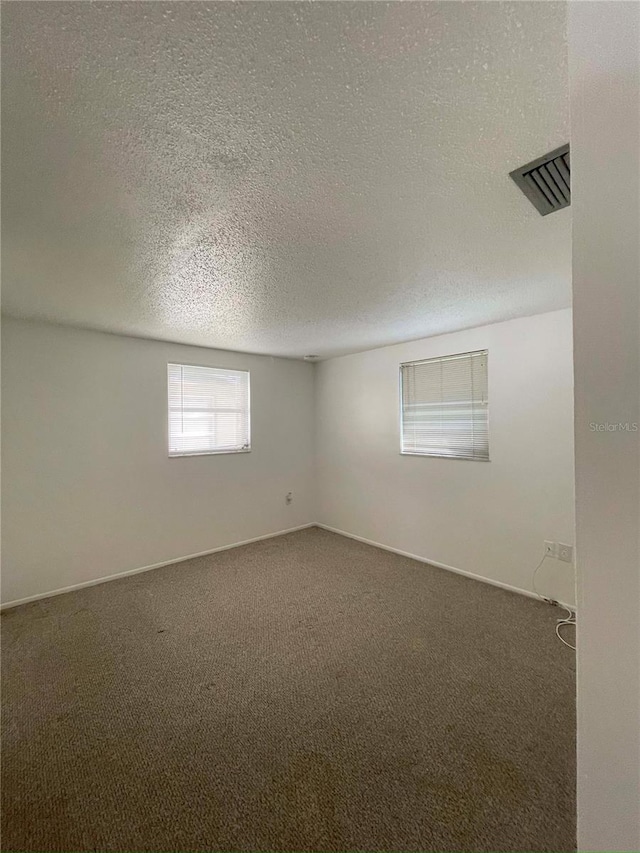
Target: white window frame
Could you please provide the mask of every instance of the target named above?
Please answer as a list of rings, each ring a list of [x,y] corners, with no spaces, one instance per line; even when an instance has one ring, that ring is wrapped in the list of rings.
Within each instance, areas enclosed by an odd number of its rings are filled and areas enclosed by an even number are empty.
[[[400,363],[399,368],[399,431],[400,455],[404,456],[467,461],[486,462],[491,461],[490,454],[489,429],[490,425],[489,418],[489,402],[488,397],[489,379],[488,348],[460,353],[455,353],[423,359],[417,359]],[[403,367],[432,362],[436,362],[452,358],[458,358],[482,354],[486,357],[487,385],[487,456],[459,455],[451,455],[443,453],[436,453],[403,449],[404,433],[403,379]]]
[[[227,366],[207,365],[173,361],[167,362],[166,371],[166,397],[167,409],[166,432],[166,445],[169,459],[202,456],[232,455],[250,453],[252,448],[251,439],[251,375],[249,370]],[[171,410],[169,400],[169,374],[171,365],[176,366],[202,368],[202,369],[239,372],[247,374],[247,423],[248,445],[242,448],[234,449],[208,450],[180,452],[171,451],[170,442],[171,438],[170,427]]]

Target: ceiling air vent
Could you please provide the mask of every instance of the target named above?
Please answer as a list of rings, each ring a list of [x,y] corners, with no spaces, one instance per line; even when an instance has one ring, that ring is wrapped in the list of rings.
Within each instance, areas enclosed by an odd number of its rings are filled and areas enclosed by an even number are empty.
[[[516,170],[511,172],[510,176],[539,212],[543,216],[566,207],[571,204],[570,179],[570,164],[569,143],[535,160]]]

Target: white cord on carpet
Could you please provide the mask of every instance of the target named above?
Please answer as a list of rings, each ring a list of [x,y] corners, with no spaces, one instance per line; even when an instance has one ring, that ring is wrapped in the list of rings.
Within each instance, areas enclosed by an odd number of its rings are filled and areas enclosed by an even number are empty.
[[[567,611],[568,617],[559,618],[556,623],[555,630],[556,635],[565,646],[575,651],[576,647],[565,640],[561,634],[560,630],[563,625],[571,625],[576,626],[576,616],[575,612],[565,605],[561,604],[555,600],[543,595],[537,590],[536,583],[536,576],[538,572],[545,560],[549,555],[545,553],[533,572],[532,581],[533,592],[543,601],[554,606],[558,606]]]
[[[576,626],[576,614],[564,605],[559,605],[568,612],[568,617],[557,620],[555,631],[557,636],[566,646],[575,651],[576,647],[572,645],[563,638],[560,631],[561,626],[566,625],[571,625]]]

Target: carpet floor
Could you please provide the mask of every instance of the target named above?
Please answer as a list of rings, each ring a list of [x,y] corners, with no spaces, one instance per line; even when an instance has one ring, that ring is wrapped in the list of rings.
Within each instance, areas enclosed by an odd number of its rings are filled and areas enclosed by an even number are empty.
[[[4,851],[570,851],[575,849],[575,718],[573,653],[554,637],[555,611],[548,605],[314,528],[11,609],[3,615],[3,681],[2,843]]]

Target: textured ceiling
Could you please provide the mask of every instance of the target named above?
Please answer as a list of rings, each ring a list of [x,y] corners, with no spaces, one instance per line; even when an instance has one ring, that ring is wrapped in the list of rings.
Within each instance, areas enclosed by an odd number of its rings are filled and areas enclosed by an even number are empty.
[[[570,210],[542,218],[507,176],[510,170],[569,140],[564,2],[481,2],[191,3],[20,2],[3,4],[3,308],[7,313],[125,333],[217,347],[292,356],[342,353],[568,306],[570,298]]]

